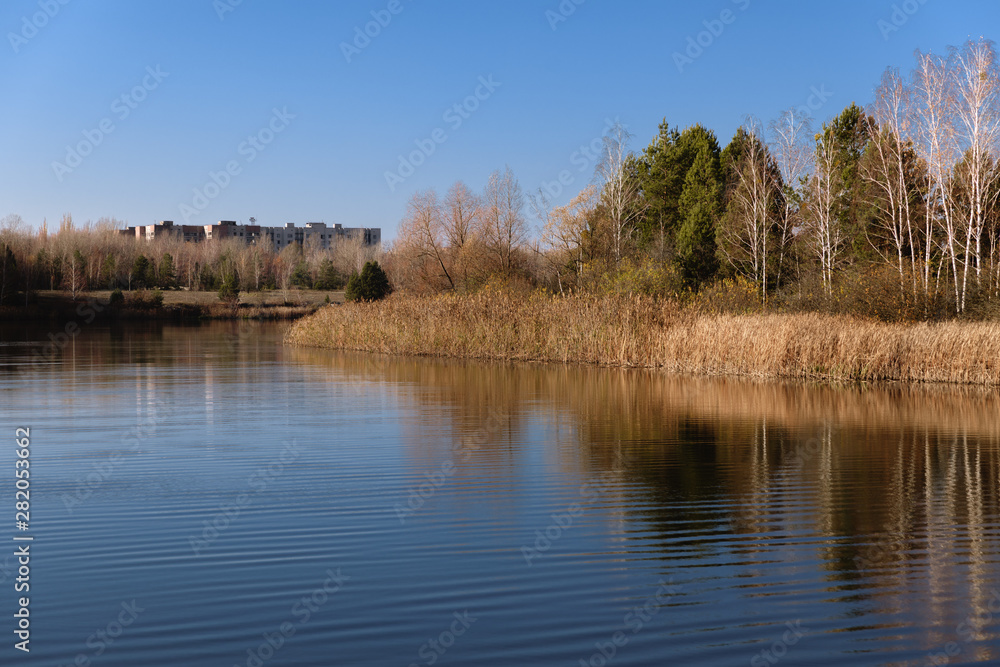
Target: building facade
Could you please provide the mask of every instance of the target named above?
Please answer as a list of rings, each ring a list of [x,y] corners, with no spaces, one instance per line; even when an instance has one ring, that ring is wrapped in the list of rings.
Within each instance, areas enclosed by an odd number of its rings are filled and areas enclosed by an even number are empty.
[[[222,221],[208,225],[176,225],[171,221],[160,221],[155,224],[125,228],[119,232],[124,235],[151,241],[157,238],[172,237],[193,243],[229,239],[237,239],[247,244],[256,245],[263,239],[269,240],[278,251],[294,243],[302,245],[313,244],[325,249],[335,246],[339,240],[354,239],[369,247],[381,244],[381,228],[346,228],[339,224],[330,225],[320,222],[311,222],[300,228],[293,223],[287,223],[282,227],[268,227],[257,225],[243,225],[233,221]]]

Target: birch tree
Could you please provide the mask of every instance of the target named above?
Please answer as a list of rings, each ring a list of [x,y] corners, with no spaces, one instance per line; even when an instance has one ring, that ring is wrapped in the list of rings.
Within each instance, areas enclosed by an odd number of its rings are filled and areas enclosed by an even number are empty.
[[[738,131],[733,143],[731,185],[726,220],[722,226],[724,241],[721,245],[730,263],[758,283],[762,300],[766,304],[769,267],[772,262],[771,255],[774,251],[776,232],[780,227],[782,204],[782,187],[780,171],[762,138],[759,123],[751,119]]]
[[[808,214],[807,221],[809,240],[818,258],[821,269],[823,285],[828,294],[832,294],[833,273],[844,242],[844,236],[837,210],[837,204],[843,189],[837,167],[837,148],[835,144],[834,133],[825,128],[817,138],[814,173],[810,183],[808,195]]]
[[[809,143],[812,119],[795,108],[791,108],[780,115],[778,119],[771,123],[771,150],[780,173],[783,189],[782,195],[783,203],[778,228],[778,252],[776,284],[781,285],[786,250],[792,242],[802,200],[801,188],[810,171],[812,160],[812,150]]]
[[[625,247],[633,234],[636,221],[641,217],[641,206],[640,183],[635,172],[636,160],[628,151],[631,135],[620,122],[616,122],[608,131],[604,138],[602,159],[597,166],[595,175],[601,190],[601,200],[607,212],[612,243],[613,258],[616,265],[620,262]]]

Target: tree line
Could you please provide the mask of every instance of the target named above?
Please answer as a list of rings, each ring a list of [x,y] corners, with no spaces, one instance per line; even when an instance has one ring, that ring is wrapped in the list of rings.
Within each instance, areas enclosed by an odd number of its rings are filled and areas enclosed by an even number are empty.
[[[266,237],[253,246],[236,239],[191,244],[175,237],[162,237],[149,241],[119,234],[123,225],[119,220],[105,219],[77,226],[70,215],[63,216],[57,231],[50,232],[45,222],[37,232],[30,229],[20,216],[12,214],[0,221],[0,305],[29,304],[32,294],[40,290],[66,290],[74,298],[86,290],[119,289],[125,290],[162,289],[219,290],[224,287],[234,291],[287,290],[294,288],[333,290],[344,289],[351,275],[360,271],[367,261],[379,259],[381,251],[354,239],[340,239],[333,248],[324,249],[310,238],[304,245],[292,244],[278,252]]]
[[[509,168],[494,172],[480,194],[458,181],[441,198],[433,188],[413,195],[386,263],[396,286],[424,291],[473,289],[494,279],[517,279],[557,291],[638,291],[663,295],[692,294],[733,284],[753,293],[759,304],[837,300],[842,292],[881,290],[898,306],[925,313],[961,313],[1000,296],[1000,257],[997,198],[1000,193],[1000,71],[993,42],[979,38],[941,54],[917,52],[912,72],[888,68],[875,88],[873,102],[865,108],[853,103],[816,129],[811,118],[792,108],[767,124],[749,117],[725,146],[702,124],[682,129],[663,122],[650,144],[640,152],[629,151],[631,136],[620,123],[608,130],[593,181],[566,205],[551,207],[542,191],[526,197]],[[529,207],[544,222],[540,234],[530,234],[525,212]]]

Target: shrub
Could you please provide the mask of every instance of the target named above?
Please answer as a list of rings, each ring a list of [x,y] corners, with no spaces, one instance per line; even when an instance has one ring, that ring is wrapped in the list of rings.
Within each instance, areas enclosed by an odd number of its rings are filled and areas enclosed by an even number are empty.
[[[377,261],[368,261],[364,266],[360,274],[354,273],[348,281],[345,292],[346,300],[355,302],[360,301],[377,301],[386,297],[392,291],[386,274]]]
[[[111,293],[109,299],[109,305],[114,306],[119,306],[124,304],[125,298],[123,293],[120,288],[115,288]]]
[[[152,294],[144,290],[137,290],[130,295],[125,301],[125,305],[130,308],[140,310],[147,310],[156,308],[162,306],[163,299],[162,294],[158,290]]]

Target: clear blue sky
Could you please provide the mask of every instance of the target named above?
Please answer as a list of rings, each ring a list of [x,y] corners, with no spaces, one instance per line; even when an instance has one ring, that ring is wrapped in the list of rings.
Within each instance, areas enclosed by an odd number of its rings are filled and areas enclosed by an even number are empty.
[[[459,178],[479,190],[490,172],[509,163],[527,193],[569,169],[574,182],[554,203],[563,203],[591,179],[593,162],[577,150],[602,134],[606,118],[620,118],[634,135],[633,148],[640,151],[652,139],[662,118],[682,127],[699,122],[714,130],[724,145],[748,113],[767,121],[786,108],[808,103],[813,88],[830,95],[813,114],[824,121],[853,101],[866,105],[885,66],[912,67],[914,49],[939,51],[1000,25],[1000,3],[932,0],[820,2],[749,0],[678,2],[586,0],[560,16],[560,0],[449,1],[401,0],[392,15],[389,0],[338,1],[198,0],[5,0],[0,7],[2,103],[0,107],[0,216],[16,212],[35,228],[47,217],[51,229],[66,212],[79,222],[111,215],[134,225],[167,218],[183,223],[185,204],[192,224],[255,216],[260,224],[315,221],[381,227],[391,240],[410,194],[433,185],[442,191]],[[399,156],[417,150],[417,140],[434,142],[434,152],[392,191],[384,174],[399,169]],[[374,16],[392,20],[348,59],[342,50]],[[721,35],[702,34],[705,51],[679,71],[674,56],[706,30],[705,21]],[[478,91],[483,98],[465,118],[447,110]],[[194,189],[204,190],[213,171],[226,188],[209,187],[205,201],[196,201]],[[82,143],[86,157],[67,159],[67,147]],[[727,9],[729,23],[712,23]],[[295,117],[274,119],[274,108]],[[500,86],[482,87],[480,76]],[[234,175],[218,176],[232,163]]]

